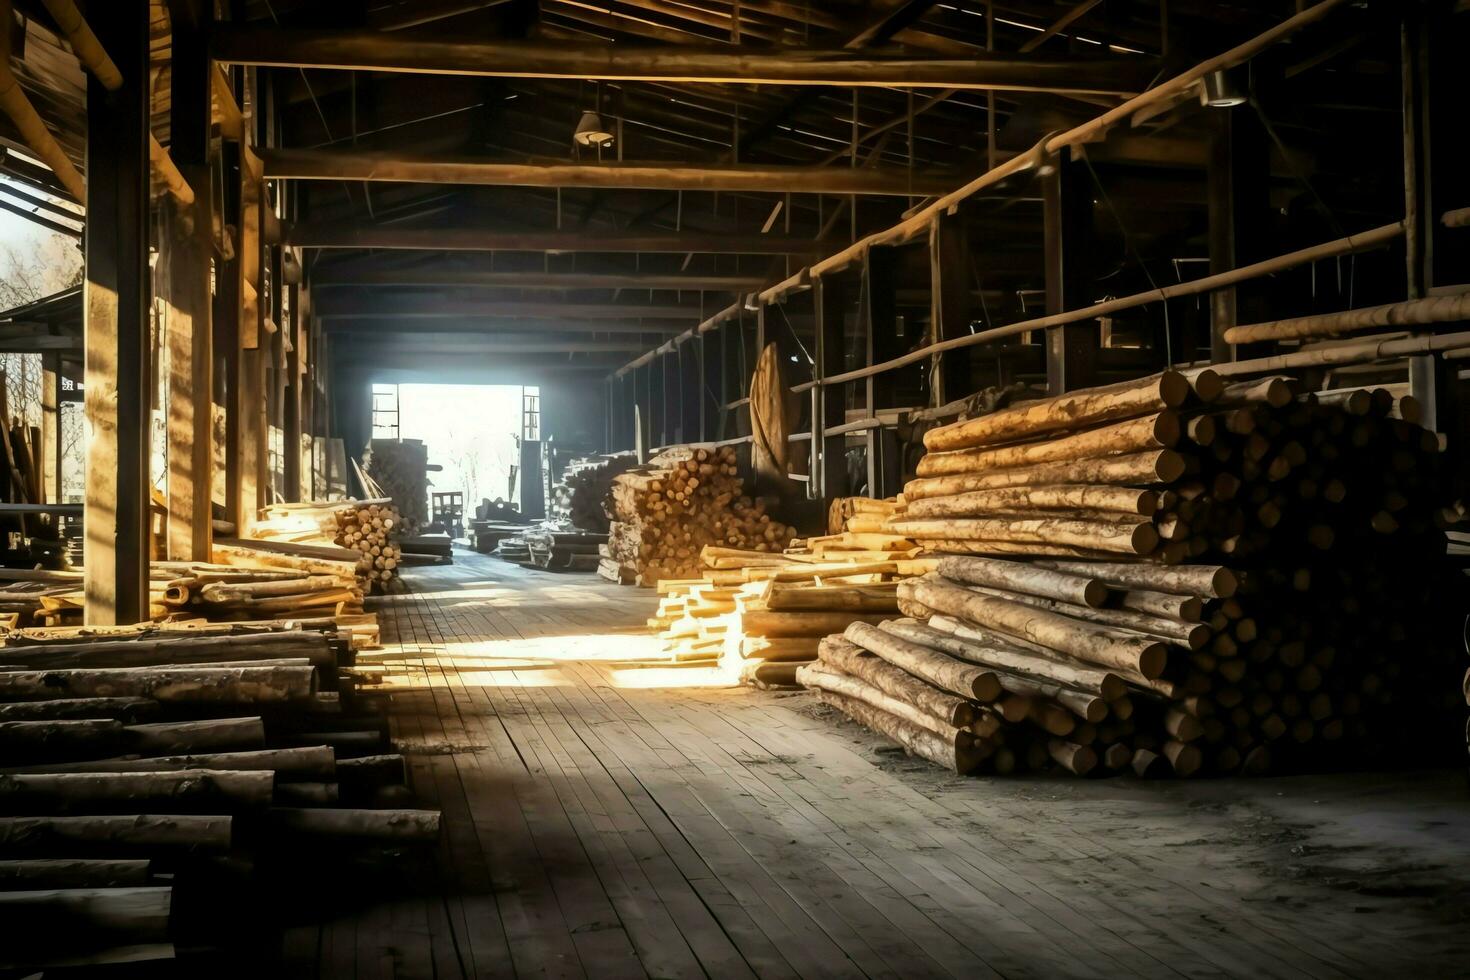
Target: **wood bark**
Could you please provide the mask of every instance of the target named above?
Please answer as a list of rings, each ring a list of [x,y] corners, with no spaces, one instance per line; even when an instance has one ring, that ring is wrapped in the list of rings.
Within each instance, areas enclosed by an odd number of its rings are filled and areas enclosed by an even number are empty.
[[[1214,565],[1162,566],[1149,564],[1093,563],[1048,560],[1039,562],[1043,566],[1071,573],[1094,575],[1114,587],[1217,598],[1229,598],[1235,594],[1239,583],[1236,575],[1226,567]]]
[[[1186,459],[1173,449],[1158,449],[1139,453],[1045,463],[1030,466],[978,471],[910,480],[904,487],[904,497],[911,503],[933,497],[950,497],[962,494],[1019,487],[1068,484],[1124,486],[1143,484],[1171,483],[1182,477],[1186,470]]]
[[[315,691],[316,673],[313,667],[223,668],[193,668],[157,667],[0,672],[0,700],[40,700],[77,697],[125,697],[146,696],[162,702],[185,703],[281,703],[309,698]]]
[[[942,689],[979,701],[993,701],[1001,692],[998,680],[990,670],[958,660],[949,655],[918,644],[912,643],[893,634],[882,631],[872,624],[854,623],[847,627],[844,636],[848,641],[880,657],[891,664]]]
[[[244,750],[263,748],[265,744],[265,726],[260,717],[248,717],[176,722],[169,722],[129,726],[125,732],[130,751],[145,755],[179,755],[203,751]]]
[[[906,506],[903,519],[989,516],[995,514],[1025,514],[1038,511],[1090,512],[1095,511],[1149,517],[1157,510],[1157,496],[1152,490],[1104,485],[1042,485],[1003,488],[965,492],[949,496],[931,496],[912,501]]]
[[[963,450],[925,455],[918,464],[917,476],[924,477],[964,474],[993,469],[1027,466],[1057,461],[1090,459],[1172,448],[1181,436],[1181,426],[1178,415],[1171,410],[1051,440],[989,449]]]
[[[138,773],[41,773],[0,775],[0,807],[10,814],[33,813],[164,813],[212,813],[267,806],[271,801],[275,775],[269,771],[182,770]]]
[[[38,772],[136,772],[171,771],[195,769],[241,771],[274,771],[279,778],[318,780],[335,778],[337,766],[333,749],[323,746],[143,758],[125,757],[43,765],[8,767],[0,770],[7,773]]]
[[[791,612],[752,610],[740,614],[736,623],[732,623],[730,628],[747,636],[782,637],[817,637],[840,632],[853,622],[872,623],[882,622],[885,613],[862,613],[809,611]]]
[[[1050,546],[1060,545],[1068,547],[1136,555],[1149,555],[1159,545],[1159,534],[1153,523],[1147,520],[1121,520],[1117,522],[1058,518],[1018,519],[981,519],[954,518],[925,520],[901,520],[890,523],[893,528],[920,541],[935,539],[950,541],[962,540]]]
[[[1041,596],[1092,607],[1101,607],[1108,596],[1108,589],[1101,581],[1086,576],[1052,571],[1027,563],[975,557],[948,557],[940,560],[936,570],[939,575],[951,581],[1006,589],[1031,595]]]
[[[959,737],[962,729],[943,720],[907,701],[890,695],[858,678],[819,663],[800,666],[796,673],[796,682],[805,688],[837,694],[868,705],[930,732],[939,738],[950,739]]]
[[[0,817],[0,853],[74,854],[81,850],[103,851],[110,855],[120,855],[140,850],[150,855],[162,851],[193,851],[216,852],[227,850],[231,843],[232,820],[227,816],[172,815],[90,815],[86,816],[34,816]]]
[[[85,698],[0,704],[0,722],[13,721],[111,719],[129,723],[156,715],[160,708],[159,703],[151,698],[126,697],[122,698]]]
[[[910,753],[961,775],[974,771],[983,762],[989,747],[978,743],[967,733],[957,731],[954,739],[942,739],[925,729],[859,701],[823,690],[819,695],[822,701],[846,714],[857,723],[888,737],[902,746]]]
[[[21,891],[42,889],[123,887],[145,885],[149,878],[150,862],[146,859],[56,859],[0,860],[0,891]]]
[[[1214,633],[1208,625],[1200,623],[1188,623],[1123,609],[1093,608],[1005,590],[977,587],[969,587],[976,592],[1058,613],[1076,620],[1082,620],[1141,634],[1196,650],[1203,648]]]
[[[839,671],[859,679],[889,696],[906,702],[953,727],[966,728],[975,720],[977,709],[969,700],[925,682],[878,656],[840,637],[830,635],[821,641],[820,660]]]
[[[172,887],[125,886],[121,887],[86,887],[0,892],[0,919],[6,923],[7,942],[0,952],[0,963],[8,967],[25,966],[73,967],[98,966],[171,958],[174,950],[169,940]],[[58,926],[65,930],[65,940],[58,943]]]
[[[440,831],[440,812],[433,810],[390,809],[326,809],[275,807],[269,811],[269,823],[275,831],[296,835],[404,843],[431,843],[438,839]]]

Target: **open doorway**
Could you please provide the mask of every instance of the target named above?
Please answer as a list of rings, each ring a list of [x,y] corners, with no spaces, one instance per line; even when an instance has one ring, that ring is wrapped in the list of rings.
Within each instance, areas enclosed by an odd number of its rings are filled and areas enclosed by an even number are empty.
[[[503,500],[519,506],[524,498],[520,471],[522,442],[539,440],[540,424],[539,387],[516,385],[420,384],[373,384],[373,439],[421,440],[427,448],[429,463],[441,468],[429,474],[429,493],[462,492],[466,515],[472,513],[482,499]]]

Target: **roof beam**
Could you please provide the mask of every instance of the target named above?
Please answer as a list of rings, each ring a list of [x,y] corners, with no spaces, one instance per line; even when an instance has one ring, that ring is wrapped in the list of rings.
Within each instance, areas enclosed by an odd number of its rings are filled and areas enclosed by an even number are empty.
[[[596,252],[701,253],[771,255],[821,255],[828,247],[816,240],[775,235],[700,233],[637,233],[593,234],[574,231],[522,232],[485,228],[407,228],[351,223],[320,224],[307,222],[295,224],[285,231],[284,244],[302,247],[400,250],[549,252],[554,253]]]
[[[702,319],[702,308],[696,305],[586,303],[582,304],[547,301],[509,301],[444,297],[438,294],[419,295],[391,294],[335,294],[316,299],[312,312],[318,319],[349,318],[360,320],[375,319],[436,319],[475,316],[516,318],[570,318],[582,320],[615,319],[658,319],[679,321],[687,324]]]
[[[361,151],[350,152],[308,149],[262,149],[266,177],[302,180],[353,180],[440,184],[666,190],[851,194],[894,196],[933,196],[945,193],[964,182],[962,176],[865,169],[757,164],[684,166],[655,163],[608,163],[586,164],[551,160],[500,162],[461,157],[426,157],[396,153]]]
[[[422,320],[406,320],[397,325],[398,332],[416,332],[420,329],[434,333],[498,334],[535,333],[590,333],[612,335],[643,336],[672,335],[685,330],[685,321],[654,321],[643,323],[616,320],[592,321],[552,318],[506,318],[480,315],[460,317],[429,323]],[[383,319],[342,317],[322,321],[323,328],[329,332],[364,333],[384,332],[385,328]]]
[[[353,272],[346,270],[329,274],[318,272],[312,279],[313,289],[374,286],[425,286],[483,288],[511,288],[533,290],[628,289],[728,292],[758,289],[767,283],[765,277],[643,273],[635,272],[612,274],[561,272],[476,271],[455,269],[438,264],[434,268]]]
[[[1145,58],[1042,58],[1003,53],[978,53],[971,57],[917,56],[902,53],[786,48],[762,50],[697,46],[433,39],[371,32],[286,30],[278,28],[226,27],[217,32],[212,54],[223,62],[253,66],[513,77],[746,84],[981,89],[1113,95],[1134,94],[1145,89],[1157,66]]]

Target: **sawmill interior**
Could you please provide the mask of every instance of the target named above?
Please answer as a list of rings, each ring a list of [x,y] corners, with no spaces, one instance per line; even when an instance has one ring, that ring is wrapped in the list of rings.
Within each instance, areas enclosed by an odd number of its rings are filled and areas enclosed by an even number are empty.
[[[1470,497],[1470,172],[1461,156],[1470,82],[1470,2],[1449,0],[0,0],[0,977],[1282,977],[1459,976],[1470,970]]]

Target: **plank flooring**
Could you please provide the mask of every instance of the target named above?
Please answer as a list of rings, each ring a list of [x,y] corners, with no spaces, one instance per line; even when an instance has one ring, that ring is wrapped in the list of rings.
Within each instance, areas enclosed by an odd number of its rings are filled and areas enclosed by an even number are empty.
[[[1411,964],[1428,976],[1458,974],[1470,958],[1463,922],[1469,891],[1470,826],[1462,782],[1443,774],[1153,783],[1134,780],[958,779],[902,756],[801,693],[778,694],[724,686],[708,668],[639,665],[655,648],[642,623],[656,602],[650,594],[585,576],[529,571],[469,552],[457,552],[454,566],[409,571],[410,593],[386,598],[380,607],[394,731],[421,801],[445,812],[436,873],[430,885],[339,914],[312,936],[288,936],[291,975],[419,977],[1234,977],[1317,978],[1372,975]]]

